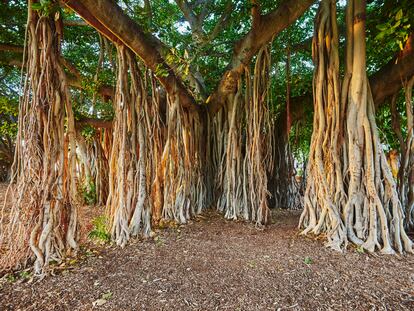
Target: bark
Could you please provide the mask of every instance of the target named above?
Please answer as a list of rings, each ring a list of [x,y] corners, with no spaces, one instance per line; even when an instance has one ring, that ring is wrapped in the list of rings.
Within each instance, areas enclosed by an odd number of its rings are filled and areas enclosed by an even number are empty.
[[[222,78],[216,91],[210,96],[208,101],[210,114],[213,115],[219,110],[224,103],[223,99],[230,94],[235,94],[237,90],[238,81],[243,73],[245,68],[251,61],[253,57],[263,46],[271,41],[275,36],[294,22],[316,1],[312,0],[305,0],[301,1],[293,0],[286,0],[278,8],[265,15],[256,16],[255,22],[251,30],[240,40],[235,45],[232,60]]]
[[[0,240],[1,248],[7,246],[0,262],[0,270],[6,270],[24,266],[34,262],[35,272],[39,274],[46,273],[49,261],[60,261],[72,250],[77,250],[77,203],[74,164],[74,122],[71,104],[63,70],[59,63],[60,45],[60,36],[56,31],[56,24],[60,22],[58,15],[53,17],[41,16],[31,10],[31,1],[29,1],[27,59],[27,76],[24,81],[22,98],[20,104],[19,125],[12,179],[8,192],[12,208],[8,224],[1,220]],[[65,133],[65,119],[67,131]]]
[[[121,8],[112,1],[108,0],[103,0],[98,2],[91,0],[83,0],[79,1],[65,0],[65,4],[74,10],[95,28],[113,42],[121,43],[127,46],[142,59],[146,66],[154,72],[158,72],[160,67],[166,70],[167,76],[161,75],[157,77],[168,93],[173,96],[178,95],[180,102],[187,109],[198,111],[200,108],[195,103],[193,98],[173,71],[166,63],[161,54],[162,47],[159,41],[153,36],[144,32],[134,21],[124,14]]]
[[[412,244],[405,231],[403,223],[404,219],[403,209],[397,193],[396,185],[385,157],[375,123],[374,104],[366,73],[365,18],[365,1],[349,0],[346,13],[347,35],[345,73],[340,93],[339,88],[339,75],[338,42],[336,26],[336,4],[330,0],[323,0],[321,5],[317,21],[314,49],[316,68],[314,76],[314,103],[315,107],[314,128],[308,170],[308,183],[305,195],[305,207],[299,224],[304,227],[303,235],[311,231],[316,234],[326,232],[329,247],[340,250],[345,248],[350,241],[371,252],[378,248],[385,254],[408,252],[413,252]],[[326,10],[329,5],[331,10]]]

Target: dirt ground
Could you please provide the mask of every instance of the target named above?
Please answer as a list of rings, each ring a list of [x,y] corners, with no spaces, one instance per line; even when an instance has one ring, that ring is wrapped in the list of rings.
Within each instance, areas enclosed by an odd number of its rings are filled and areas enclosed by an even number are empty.
[[[264,230],[260,230],[248,223],[227,221],[214,212],[209,212],[187,225],[158,231],[154,238],[133,242],[123,249],[108,247],[84,250],[82,259],[72,261],[64,270],[56,271],[57,275],[47,277],[41,281],[26,276],[13,280],[4,280],[0,284],[0,310],[231,310],[414,310],[414,256],[393,256],[371,255],[350,249],[345,253],[339,253],[325,248],[321,241],[299,236],[296,228],[299,213],[277,210],[274,214],[274,223]]]

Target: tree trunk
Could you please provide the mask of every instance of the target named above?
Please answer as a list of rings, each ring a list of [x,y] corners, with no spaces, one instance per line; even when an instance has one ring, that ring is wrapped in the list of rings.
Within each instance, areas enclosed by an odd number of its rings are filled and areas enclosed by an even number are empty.
[[[61,22],[60,16],[56,14],[52,17],[41,15],[31,9],[32,1],[29,1],[29,6],[27,37],[27,75],[23,87],[23,95],[20,100],[19,128],[16,146],[15,159],[11,184],[8,190],[12,208],[8,225],[2,222],[0,243],[6,252],[0,261],[0,269],[12,269],[18,265],[23,266],[34,261],[35,273],[44,273],[50,261],[60,261],[72,249],[77,249],[77,207],[75,171],[75,154],[74,119],[65,74],[59,62],[61,33],[57,33],[57,24]],[[65,134],[65,109],[67,121]]]
[[[400,143],[401,162],[398,171],[398,191],[402,205],[405,207],[405,223],[406,227],[410,228],[414,227],[414,128],[412,98],[412,90],[414,83],[414,76],[406,82],[404,86],[405,88],[405,101],[407,122],[405,138],[402,130],[400,117],[396,108],[397,96],[393,97],[391,106],[392,124],[394,131],[396,134]]]
[[[316,22],[314,42],[314,57],[316,66],[314,77],[314,103],[315,107],[314,128],[308,170],[308,183],[305,195],[305,208],[301,216],[300,225],[305,227],[304,234],[311,231],[316,234],[323,232],[327,233],[328,245],[336,249],[344,249],[350,241],[372,252],[378,247],[383,253],[412,252],[412,243],[405,232],[403,224],[404,214],[397,192],[396,186],[382,148],[375,122],[374,105],[366,73],[365,42],[365,1],[348,0],[346,21],[347,25],[346,69],[341,94],[339,90],[339,77],[338,42],[336,19],[336,6],[334,1],[324,0],[321,4]]]
[[[272,149],[273,135],[273,124],[270,119],[270,114],[268,105],[270,56],[267,45],[258,54],[252,77],[249,70],[245,69],[244,78],[244,84],[239,80],[236,94],[227,96],[227,110],[218,113],[213,122],[213,139],[214,153],[213,157],[217,174],[216,185],[218,192],[217,208],[229,219],[236,219],[240,218],[253,221],[257,224],[264,224],[268,222],[270,214],[268,206],[268,176],[273,170]]]

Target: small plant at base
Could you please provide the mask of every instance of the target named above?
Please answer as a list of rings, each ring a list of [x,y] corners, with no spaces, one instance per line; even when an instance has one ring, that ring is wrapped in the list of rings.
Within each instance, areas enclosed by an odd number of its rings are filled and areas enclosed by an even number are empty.
[[[107,300],[111,299],[113,295],[114,294],[110,291],[109,291],[105,293],[103,293],[101,298]]]
[[[10,274],[6,275],[5,279],[9,282],[12,283],[14,283],[17,279],[14,274]]]
[[[312,264],[313,262],[313,260],[309,257],[305,257],[304,259],[304,263],[308,265]]]
[[[102,242],[103,243],[107,243],[110,241],[111,237],[110,233],[108,231],[107,227],[108,222],[106,217],[102,215],[95,218],[92,222],[93,226],[94,226],[92,230],[88,233],[88,238],[92,240],[98,240]]]
[[[155,244],[156,242],[156,246],[162,246],[164,245],[164,241],[158,236],[155,236],[154,239]]]
[[[356,252],[362,254],[363,254],[365,253],[364,249],[361,245],[357,247],[356,248]]]
[[[256,268],[257,266],[256,262],[254,261],[250,261],[249,263],[249,267],[252,268]]]
[[[19,273],[19,277],[23,279],[27,279],[31,277],[32,275],[30,272],[25,270],[26,271],[22,271]]]

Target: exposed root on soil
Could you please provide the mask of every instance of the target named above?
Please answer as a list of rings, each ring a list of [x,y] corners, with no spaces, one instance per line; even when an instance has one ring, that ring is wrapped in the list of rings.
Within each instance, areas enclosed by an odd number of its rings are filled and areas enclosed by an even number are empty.
[[[240,78],[237,87],[237,93],[228,97],[226,109],[219,113],[213,122],[213,132],[214,158],[213,162],[217,171],[216,182],[219,194],[217,205],[217,209],[222,212],[226,218],[231,219],[241,218],[252,221],[258,224],[266,224],[269,216],[268,199],[268,175],[273,169],[272,150],[273,128],[268,105],[270,56],[268,47],[264,47],[258,53],[252,78],[247,67],[244,76],[244,84]]]
[[[11,185],[8,190],[8,197],[11,202],[12,208],[8,224],[1,220],[0,242],[1,248],[6,248],[0,260],[0,269],[5,270],[23,266],[34,261],[35,273],[43,273],[51,261],[60,261],[69,251],[77,249],[77,207],[75,171],[75,138],[74,119],[64,72],[59,63],[61,34],[56,31],[58,24],[62,22],[58,14],[53,18],[40,15],[29,9],[28,24],[27,63],[27,74],[23,87],[23,95],[20,102],[19,127]]]
[[[353,0],[348,1],[347,16],[347,57],[345,78],[342,84],[342,93],[339,92],[338,32],[336,22],[336,1],[324,0],[321,4],[316,22],[313,50],[316,67],[314,81],[314,101],[315,109],[314,126],[308,170],[308,183],[305,195],[305,207],[300,222],[304,229],[303,234],[310,232],[316,234],[326,232],[328,240],[328,245],[339,250],[345,248],[349,240],[371,252],[377,248],[387,254],[406,251],[413,252],[412,243],[408,237],[403,226],[404,214],[397,192],[396,185],[382,149],[374,117],[374,105],[366,74],[365,51],[365,21],[359,17],[364,16],[365,10],[364,4]]]
[[[113,239],[119,245],[124,246],[131,236],[136,236],[141,233],[147,237],[151,231],[151,224],[156,225],[161,221],[173,221],[179,223],[185,223],[208,206],[211,195],[205,172],[206,167],[204,139],[205,133],[198,116],[182,109],[177,97],[170,93],[165,107],[161,107],[158,85],[147,71],[143,80],[142,73],[132,52],[123,46],[118,46],[118,76],[115,101],[116,108],[112,150],[110,158],[109,191],[107,210]],[[146,90],[152,89],[152,96],[147,96]],[[166,114],[165,125],[162,118],[164,108]]]

